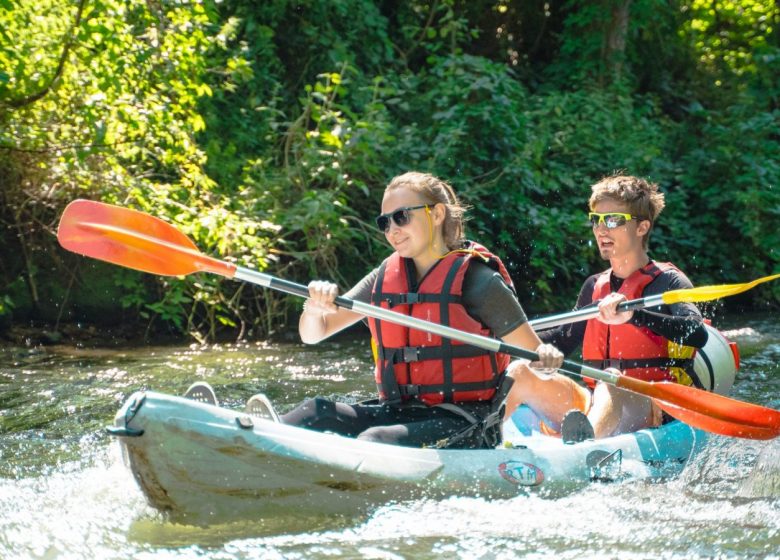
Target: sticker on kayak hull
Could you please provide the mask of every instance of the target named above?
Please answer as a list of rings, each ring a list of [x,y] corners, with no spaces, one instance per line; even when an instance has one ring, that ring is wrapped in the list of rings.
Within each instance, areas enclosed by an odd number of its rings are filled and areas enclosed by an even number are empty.
[[[514,485],[531,486],[536,486],[541,484],[544,479],[544,474],[538,467],[532,464],[518,461],[509,461],[499,464],[498,469],[500,475],[506,480]]]

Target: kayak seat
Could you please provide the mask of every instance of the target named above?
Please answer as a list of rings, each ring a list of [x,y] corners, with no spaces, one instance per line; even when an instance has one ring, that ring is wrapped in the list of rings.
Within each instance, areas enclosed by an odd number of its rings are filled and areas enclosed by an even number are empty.
[[[245,409],[245,413],[253,417],[279,423],[280,419],[269,399],[263,393],[258,393],[250,398],[247,402]]]
[[[187,390],[184,395],[184,397],[195,401],[216,406],[218,406],[218,401],[215,393],[212,387],[208,383],[199,381],[192,384]]]

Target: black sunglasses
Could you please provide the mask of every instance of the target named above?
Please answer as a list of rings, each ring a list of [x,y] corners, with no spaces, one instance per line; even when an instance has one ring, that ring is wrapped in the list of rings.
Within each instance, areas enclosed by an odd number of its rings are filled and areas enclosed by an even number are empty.
[[[375,220],[378,227],[381,231],[386,233],[390,228],[390,219],[399,227],[406,226],[410,221],[410,212],[414,210],[425,208],[428,209],[429,205],[427,204],[409,207],[403,207],[395,210],[395,211],[377,216]]]

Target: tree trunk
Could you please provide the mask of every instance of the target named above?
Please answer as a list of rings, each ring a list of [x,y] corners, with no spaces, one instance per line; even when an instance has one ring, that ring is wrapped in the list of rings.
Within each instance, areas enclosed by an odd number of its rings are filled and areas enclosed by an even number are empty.
[[[630,10],[632,0],[606,0],[604,8],[610,11],[610,17],[604,32],[604,40],[602,52],[602,59],[606,82],[619,82],[622,75],[628,29]]]

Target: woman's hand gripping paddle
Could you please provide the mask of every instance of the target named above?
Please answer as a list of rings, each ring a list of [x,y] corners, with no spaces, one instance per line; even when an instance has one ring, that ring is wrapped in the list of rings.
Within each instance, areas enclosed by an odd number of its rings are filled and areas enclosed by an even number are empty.
[[[192,241],[167,222],[138,211],[87,200],[76,200],[65,209],[59,225],[58,240],[63,247],[76,253],[141,271],[168,276],[182,276],[197,272],[208,272],[245,281],[305,298],[309,295],[307,287],[201,254]],[[564,359],[561,369],[579,376],[586,376],[655,399],[659,406],[671,415],[694,427],[717,434],[754,439],[770,439],[780,435],[780,411],[740,401],[694,388],[666,382],[652,383],[600,370]],[[392,322],[490,350],[534,361],[539,360],[536,353],[501,341],[418,319],[340,296],[335,301],[336,305],[376,319]]]

